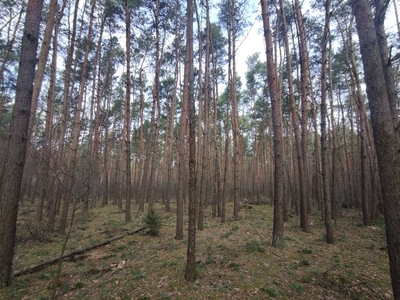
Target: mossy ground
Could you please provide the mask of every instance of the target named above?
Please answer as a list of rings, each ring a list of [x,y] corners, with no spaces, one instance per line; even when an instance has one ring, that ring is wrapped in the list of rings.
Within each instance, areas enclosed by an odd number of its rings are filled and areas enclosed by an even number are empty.
[[[239,219],[229,218],[224,225],[216,218],[211,218],[211,208],[207,210],[203,231],[197,231],[197,281],[189,283],[183,279],[186,261],[187,239],[175,241],[175,212],[165,213],[160,203],[154,207],[162,217],[163,226],[158,236],[150,236],[146,231],[131,235],[76,257],[71,261],[63,261],[61,281],[58,285],[58,299],[272,299],[392,299],[384,226],[382,220],[373,226],[361,226],[362,220],[361,212],[354,210],[345,210],[342,217],[336,221],[335,228],[336,243],[328,246],[324,241],[324,225],[317,213],[310,216],[311,234],[300,231],[298,217],[294,216],[285,225],[285,249],[277,249],[270,246],[271,242],[273,219],[273,210],[269,205],[255,206],[246,206],[241,210]],[[132,224],[124,223],[124,212],[110,205],[103,208],[91,209],[89,219],[81,220],[78,212],[66,252],[92,244],[142,226],[143,214],[134,212]],[[51,243],[27,238],[26,226],[30,217],[25,214],[19,219],[18,236],[19,241],[15,250],[14,271],[54,257],[60,253],[64,236],[53,235]],[[0,291],[0,299],[50,299],[57,267],[53,266],[41,271],[15,278],[12,286]],[[233,208],[228,206],[228,217]],[[22,211],[29,209],[22,204]]]

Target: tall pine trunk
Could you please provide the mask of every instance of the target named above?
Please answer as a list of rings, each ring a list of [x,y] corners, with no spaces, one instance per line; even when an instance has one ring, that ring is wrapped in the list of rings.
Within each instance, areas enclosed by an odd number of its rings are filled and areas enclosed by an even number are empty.
[[[385,79],[380,50],[376,33],[370,5],[366,0],[356,0],[350,2],[356,19],[356,24],[359,40],[369,103],[374,139],[378,161],[383,196],[387,243],[388,247],[392,285],[395,299],[400,299],[400,157],[393,119]]]
[[[284,229],[283,222],[283,198],[284,176],[284,155],[282,122],[281,101],[278,91],[277,77],[273,55],[272,32],[270,26],[270,21],[268,4],[268,0],[263,0],[261,1],[264,36],[266,44],[267,68],[268,82],[272,111],[272,116],[274,140],[274,160],[275,164],[274,181],[274,220],[273,229],[272,246],[279,248],[283,248],[284,244],[283,233]]]
[[[327,144],[327,95],[327,57],[329,34],[330,10],[330,0],[327,0],[325,4],[325,18],[324,33],[322,43],[321,88],[321,155],[322,173],[323,195],[324,217],[326,232],[326,242],[330,244],[334,244],[334,237],[333,228],[331,222],[332,213],[331,212],[331,196],[329,188],[329,169],[328,152],[329,148]]]
[[[0,171],[0,245],[0,289],[10,285],[12,278],[12,265],[14,254],[15,237],[22,178],[24,169],[30,114],[30,109],[32,97],[33,83],[35,74],[36,54],[38,46],[39,36],[39,28],[43,4],[43,0],[29,0],[27,7],[26,15],[21,47],[21,53],[18,73],[15,104],[13,110],[9,137],[4,165]]]
[[[196,279],[196,275],[195,271],[196,267],[195,255],[196,249],[196,210],[197,206],[196,193],[196,174],[195,167],[196,161],[195,126],[196,128],[195,119],[194,83],[193,62],[193,0],[187,0],[187,46],[188,46],[185,65],[189,71],[187,72],[188,78],[187,83],[188,87],[189,127],[189,210],[188,233],[187,260],[185,279],[188,281],[193,281]]]

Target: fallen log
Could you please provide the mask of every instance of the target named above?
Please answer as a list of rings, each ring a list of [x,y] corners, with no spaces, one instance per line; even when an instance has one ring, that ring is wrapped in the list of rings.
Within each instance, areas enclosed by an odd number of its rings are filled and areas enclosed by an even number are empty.
[[[33,273],[46,268],[55,264],[61,259],[65,259],[73,257],[108,244],[116,240],[122,239],[123,237],[137,233],[145,229],[147,227],[141,227],[141,228],[122,234],[95,244],[79,249],[73,251],[65,254],[61,257],[59,256],[46,261],[39,264],[30,266],[17,271],[13,273],[13,277],[17,277],[22,275],[27,274]]]

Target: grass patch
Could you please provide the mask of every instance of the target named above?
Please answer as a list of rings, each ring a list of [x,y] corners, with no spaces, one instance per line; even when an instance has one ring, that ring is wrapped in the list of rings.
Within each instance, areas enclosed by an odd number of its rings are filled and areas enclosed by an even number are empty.
[[[311,249],[303,248],[298,252],[305,254],[311,254],[312,252],[312,250]]]
[[[302,294],[303,293],[303,289],[304,289],[302,284],[297,282],[294,282],[290,283],[289,287],[293,290],[295,290],[298,294]]]
[[[310,265],[310,263],[307,258],[300,260],[299,264],[302,266],[306,266]]]
[[[239,228],[237,225],[234,225],[230,230],[221,236],[222,238],[226,238],[230,237],[233,233],[237,232]]]
[[[278,297],[280,294],[281,293],[277,290],[273,288],[261,288],[260,291],[265,292],[269,296],[273,298]]]
[[[240,267],[241,266],[237,263],[233,263],[235,262],[231,263],[228,265],[229,268],[235,271],[239,271]]]
[[[245,248],[244,246],[244,251],[247,252],[253,253],[254,252],[259,252],[264,253],[266,251],[266,247],[259,242],[254,240],[251,241],[246,243]]]

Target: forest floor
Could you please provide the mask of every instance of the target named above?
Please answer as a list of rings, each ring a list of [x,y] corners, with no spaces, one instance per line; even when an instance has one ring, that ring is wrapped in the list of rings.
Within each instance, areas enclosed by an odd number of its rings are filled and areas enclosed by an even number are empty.
[[[61,275],[57,287],[58,299],[274,299],[393,299],[390,280],[385,238],[384,222],[380,220],[373,226],[362,226],[362,214],[356,210],[343,210],[343,216],[336,221],[335,228],[336,243],[330,246],[324,242],[324,225],[317,213],[310,215],[311,233],[303,233],[299,227],[299,217],[293,216],[285,225],[284,250],[271,247],[273,219],[273,209],[268,205],[245,205],[241,210],[239,219],[228,218],[226,223],[222,224],[219,219],[211,217],[211,208],[207,210],[203,231],[197,231],[196,269],[197,281],[189,283],[184,280],[187,244],[187,231],[182,241],[175,240],[175,212],[165,213],[160,203],[154,206],[162,218],[163,225],[159,236],[150,236],[145,230],[118,240],[63,262]],[[144,214],[133,213],[133,223],[125,224],[125,214],[114,205],[91,209],[89,219],[83,221],[79,210],[65,252],[88,246],[141,227]],[[20,207],[14,263],[14,271],[45,261],[59,255],[65,236],[57,235],[40,237],[40,231],[30,220],[29,212],[35,210],[24,202]],[[56,282],[57,266],[52,266],[37,272],[16,277],[11,286],[0,291],[0,299],[50,299]],[[229,205],[227,216],[233,210]]]

